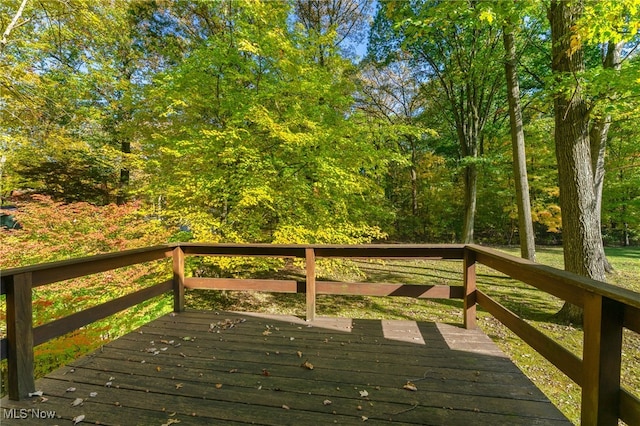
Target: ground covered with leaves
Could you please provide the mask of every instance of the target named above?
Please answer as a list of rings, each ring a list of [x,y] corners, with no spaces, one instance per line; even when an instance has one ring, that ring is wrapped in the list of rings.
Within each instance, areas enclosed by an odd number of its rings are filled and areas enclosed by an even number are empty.
[[[169,273],[169,265],[160,263],[95,275],[91,279],[83,278],[39,288],[34,291],[34,323],[38,325],[117,297],[150,284]],[[78,356],[89,352],[171,310],[172,304],[170,297],[159,297],[36,348],[36,376],[40,377]],[[481,289],[540,330],[578,355],[582,353],[582,331],[580,326],[558,322],[555,315],[562,305],[562,301],[479,265],[478,284]],[[402,297],[318,296],[317,313],[324,316],[371,319],[404,319],[462,324],[462,303],[458,300],[420,300]],[[399,283],[462,285],[462,264],[458,261],[392,261],[318,262],[318,279]],[[579,422],[580,387],[574,383],[491,316],[481,310],[478,314],[480,326],[564,413],[572,421]],[[193,290],[186,293],[187,308],[191,309],[244,311],[305,316],[305,296],[301,294],[282,294]],[[304,280],[302,265],[280,263],[276,262],[250,267],[243,263],[226,265],[233,273],[195,263],[188,264],[191,274],[272,277]],[[610,282],[640,292],[637,272],[640,268],[640,250],[624,248],[607,249],[609,259],[616,271],[608,276]],[[623,355],[622,384],[634,394],[640,394],[640,378],[636,372],[640,370],[640,337],[625,330]],[[539,262],[562,268],[562,248],[545,248],[538,251]],[[512,254],[518,254],[516,249],[504,249]],[[2,369],[3,377],[6,372],[6,361]],[[2,335],[7,330],[2,322]],[[122,282],[129,283],[126,290]]]

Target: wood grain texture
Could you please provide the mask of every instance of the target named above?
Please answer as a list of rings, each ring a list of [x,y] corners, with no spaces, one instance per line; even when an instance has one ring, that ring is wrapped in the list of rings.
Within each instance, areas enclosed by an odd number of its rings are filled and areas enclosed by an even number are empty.
[[[159,424],[175,419],[186,425],[259,423],[264,425],[362,424],[365,419],[373,424],[438,425],[499,424],[522,425],[566,425],[570,424],[534,385],[478,330],[466,330],[455,326],[408,321],[394,321],[385,325],[383,321],[318,317],[312,323],[296,317],[244,313],[188,311],[164,316],[80,359],[38,381],[38,386],[49,400],[45,403],[27,402],[29,406],[56,411],[64,422],[84,413],[86,423],[130,424],[133,418],[140,424]],[[3,408],[22,407],[21,403],[4,399]],[[79,397],[85,399],[82,406],[72,407],[70,402]],[[403,389],[408,380],[414,383],[418,391]],[[405,338],[419,332],[421,339]],[[67,392],[68,387],[76,387],[76,392]],[[314,369],[302,367],[305,362]],[[21,424],[17,420],[6,424]]]

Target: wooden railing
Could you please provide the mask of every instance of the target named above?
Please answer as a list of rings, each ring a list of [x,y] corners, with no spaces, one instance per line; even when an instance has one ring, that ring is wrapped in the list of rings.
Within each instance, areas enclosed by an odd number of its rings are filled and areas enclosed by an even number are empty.
[[[339,295],[404,296],[420,298],[448,298],[463,299],[464,327],[475,328],[477,304],[499,320],[582,388],[581,424],[586,425],[618,425],[618,418],[629,424],[640,424],[640,399],[620,386],[623,328],[640,334],[640,294],[476,245],[368,245],[348,246],[326,245],[295,245],[173,244],[1,271],[1,294],[6,294],[7,338],[0,340],[1,358],[8,359],[8,392],[11,399],[22,399],[35,389],[33,347],[156,296],[172,291],[175,311],[184,311],[184,289],[239,290],[255,290],[269,292],[306,293],[306,319],[314,320],[316,295],[326,294]],[[42,285],[155,260],[173,258],[173,277],[153,286],[37,327],[32,326],[32,288]],[[476,286],[476,264],[482,264],[584,309],[584,341],[582,358],[575,355],[506,308]],[[317,258],[405,258],[461,260],[461,285],[409,285],[389,283],[355,283],[316,281],[315,266]],[[305,281],[286,280],[199,278],[185,276],[185,256],[212,256],[296,258],[305,260]]]

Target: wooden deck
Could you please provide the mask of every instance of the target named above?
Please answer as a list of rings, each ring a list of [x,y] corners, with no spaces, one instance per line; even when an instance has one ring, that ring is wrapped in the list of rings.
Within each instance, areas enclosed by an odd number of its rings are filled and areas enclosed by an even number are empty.
[[[84,415],[83,424],[162,425],[217,425],[221,424],[304,425],[383,423],[434,425],[544,425],[571,424],[481,331],[465,329],[450,325],[407,321],[363,320],[320,318],[308,323],[296,317],[243,313],[185,312],[164,316],[37,381],[36,386],[45,395],[19,402],[2,399],[2,424],[73,424],[72,419]],[[57,420],[42,420],[52,412],[56,412]],[[404,389],[409,381],[417,390]]]

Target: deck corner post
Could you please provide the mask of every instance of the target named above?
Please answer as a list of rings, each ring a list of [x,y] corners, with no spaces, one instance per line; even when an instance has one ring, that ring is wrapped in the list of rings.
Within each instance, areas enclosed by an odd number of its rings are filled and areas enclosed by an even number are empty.
[[[8,395],[10,400],[19,400],[27,398],[29,393],[35,391],[33,340],[32,305],[32,274],[28,272],[9,277],[7,285],[6,300],[7,348],[7,380]]]
[[[464,288],[463,311],[463,315],[464,327],[467,329],[472,329],[476,328],[476,253],[467,247],[464,248],[464,263],[463,284]]]
[[[583,360],[582,372],[581,425],[609,425],[614,426],[618,425],[620,397],[620,385],[624,307],[620,303],[598,294],[585,292],[583,329],[584,333]]]
[[[173,249],[173,286],[174,308],[174,312],[184,312],[184,282],[185,278],[184,269],[184,250],[179,246]]]
[[[316,285],[315,262],[315,250],[312,248],[305,248],[306,276],[306,321],[315,321],[316,299]]]

